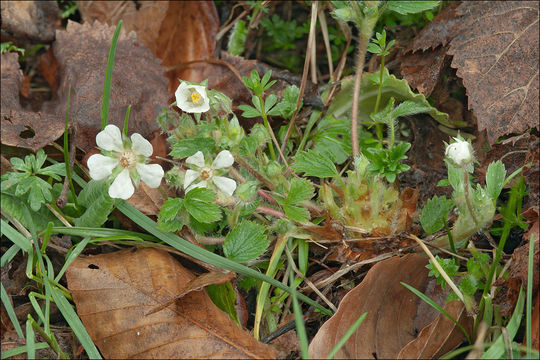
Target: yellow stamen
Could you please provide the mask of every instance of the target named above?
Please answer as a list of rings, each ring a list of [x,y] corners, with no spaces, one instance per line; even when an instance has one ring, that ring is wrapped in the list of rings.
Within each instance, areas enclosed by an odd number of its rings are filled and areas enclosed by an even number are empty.
[[[200,96],[198,92],[195,92],[191,94],[192,101],[195,103],[198,103],[200,100]]]

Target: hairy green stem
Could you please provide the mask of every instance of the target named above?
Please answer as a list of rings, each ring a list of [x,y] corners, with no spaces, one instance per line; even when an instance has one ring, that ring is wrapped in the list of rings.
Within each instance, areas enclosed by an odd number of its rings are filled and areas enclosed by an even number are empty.
[[[382,90],[383,86],[382,84],[383,76],[383,71],[385,64],[385,59],[384,50],[383,48],[383,53],[381,56],[381,61],[379,79],[379,84],[375,107],[374,112],[375,114],[378,113],[379,109],[380,102],[382,94]],[[376,131],[376,135],[381,142],[383,138],[382,131],[382,124],[377,123],[375,127]],[[393,145],[393,138],[391,144]],[[393,131],[392,134],[393,136]]]

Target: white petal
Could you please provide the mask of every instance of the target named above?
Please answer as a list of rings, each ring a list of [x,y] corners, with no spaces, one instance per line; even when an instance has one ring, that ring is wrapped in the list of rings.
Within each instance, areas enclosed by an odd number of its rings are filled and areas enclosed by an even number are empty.
[[[112,171],[119,163],[117,159],[109,157],[99,154],[94,154],[88,158],[87,163],[90,173],[90,177],[95,180],[101,180],[106,178],[111,175]]]
[[[229,178],[220,176],[214,176],[212,179],[214,183],[225,195],[230,196],[233,194],[237,186],[235,181]]]
[[[151,156],[153,152],[153,148],[150,142],[144,138],[144,137],[137,133],[135,133],[131,135],[132,147],[132,149],[135,153],[149,157]]]
[[[182,111],[192,113],[198,113],[205,112],[209,110],[209,99],[206,93],[206,90],[204,86],[190,85],[182,81],[179,86],[175,92],[175,96],[177,105]],[[191,90],[189,89],[193,89],[199,93],[203,100],[202,104],[195,104],[191,99]]]
[[[119,152],[124,151],[123,146],[121,133],[118,127],[114,125],[107,125],[104,130],[98,133],[96,137],[96,142],[97,146],[105,150],[113,150]]]
[[[186,189],[185,188],[185,193],[187,193],[192,190],[196,188],[206,188],[207,186],[207,181],[203,181],[193,184]]]
[[[231,153],[227,150],[222,150],[216,157],[213,162],[212,167],[215,169],[219,169],[229,167],[234,163],[234,158]]]
[[[124,169],[116,178],[113,182],[109,189],[108,193],[111,198],[120,198],[126,200],[132,196],[134,192],[134,187],[133,185],[127,169]]]
[[[159,164],[137,164],[136,167],[137,171],[141,177],[142,181],[151,188],[158,188],[164,175],[164,171]]]
[[[195,180],[199,177],[199,173],[196,171],[189,169],[188,169],[185,174],[184,181],[184,189],[185,189]]]
[[[193,165],[200,167],[203,167],[205,164],[204,160],[204,156],[202,152],[201,151],[197,151],[195,154],[187,158],[185,162],[188,164]]]

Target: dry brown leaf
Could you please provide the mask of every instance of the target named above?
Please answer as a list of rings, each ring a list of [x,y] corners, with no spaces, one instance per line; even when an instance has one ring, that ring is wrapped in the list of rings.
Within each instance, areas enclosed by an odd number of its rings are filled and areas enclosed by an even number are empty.
[[[178,79],[200,82],[205,79],[200,77],[199,70],[181,65],[194,60],[208,59],[212,57],[215,49],[215,36],[219,29],[219,18],[214,3],[210,1],[149,1],[141,2],[137,8],[134,1],[79,1],[82,16],[85,21],[99,20],[114,26],[121,18],[127,31],[136,31],[139,38],[158,58],[162,59],[162,65],[173,69],[168,73],[170,81],[169,89],[172,94],[179,84]]]
[[[447,47],[440,47],[434,50],[429,50],[424,52],[410,53],[403,54],[400,58],[401,70],[401,74],[408,82],[410,86],[416,89],[427,97],[431,95],[440,78],[440,74],[445,67]]]
[[[417,337],[405,346],[399,353],[397,357],[400,359],[408,359],[412,358],[421,359],[429,358],[436,359],[447,353],[460,345],[464,335],[461,330],[449,319],[445,316],[439,313],[435,321],[421,330]],[[469,334],[472,333],[473,322],[473,318],[468,315],[462,302],[457,300],[447,303],[444,307],[445,310],[464,327]]]
[[[63,126],[68,90],[71,86],[71,103],[70,119],[76,123],[76,146],[87,152],[95,146],[95,136],[101,129],[101,113],[104,79],[109,49],[115,28],[98,23],[82,25],[74,22],[69,22],[65,31],[58,31],[56,41],[53,46],[54,56],[59,64],[58,101],[47,104],[50,112],[59,114],[58,122]],[[158,128],[156,119],[162,108],[168,105],[167,79],[162,75],[163,69],[150,51],[136,38],[134,33],[127,34],[122,30],[118,40],[112,79],[109,115],[109,123],[122,128],[127,107],[132,106],[130,116],[128,133],[137,132],[149,139]]]
[[[538,125],[539,109],[539,2],[507,1],[502,2],[480,1],[478,2],[464,2],[457,8],[458,14],[464,16],[458,26],[460,33],[451,40],[448,54],[454,56],[451,66],[457,69],[457,75],[462,78],[469,100],[469,106],[478,118],[478,127],[480,131],[486,129],[489,142],[493,144],[500,136],[512,133],[518,133]]]
[[[534,309],[532,315],[531,334],[532,344],[532,348],[536,349],[537,351],[540,350],[540,293],[538,293],[534,302]],[[526,339],[524,339],[524,347],[525,345]]]
[[[2,37],[4,36],[4,31],[16,38],[23,39],[27,39],[39,42],[49,42],[54,40],[55,30],[61,27],[61,14],[57,2],[53,1],[1,1],[1,13],[2,23],[1,27],[3,32]]]
[[[19,91],[24,77],[18,62],[18,54],[14,53],[6,53],[1,55],[1,75],[2,79],[1,84],[1,119],[0,136],[2,144],[22,148],[30,149],[34,152],[60,137],[64,131],[64,123],[63,118],[57,118],[57,116],[43,112],[35,112],[23,109],[20,104],[19,99]]]
[[[150,248],[123,250],[119,252],[76,259],[66,273],[69,288],[76,304],[78,314],[93,340],[106,358],[194,358],[273,358],[276,354],[271,347],[257,341],[248,333],[240,328],[223,312],[214,305],[205,290],[191,292],[162,311],[146,316],[147,312],[178,294],[183,285],[193,279],[194,275],[180,264],[166,252]]]
[[[437,287],[428,288],[430,282],[427,276],[428,272],[426,268],[427,258],[416,254],[409,254],[401,258],[395,257],[377,263],[368,273],[362,282],[344,297],[333,317],[322,326],[310,345],[310,356],[317,358],[324,358],[361,314],[367,311],[367,316],[359,328],[336,354],[335,358],[396,358],[407,344],[415,340],[417,334],[425,325],[436,321],[430,326],[440,326],[442,321],[437,313],[422,306],[423,302],[399,282],[404,282],[423,292],[427,290],[438,293]],[[448,327],[438,337],[432,336],[425,338],[426,346],[432,349],[451,349],[460,344],[463,337],[463,333],[455,333],[454,328]],[[411,351],[410,355],[416,358],[423,356]],[[436,302],[444,301],[444,297],[437,296]]]

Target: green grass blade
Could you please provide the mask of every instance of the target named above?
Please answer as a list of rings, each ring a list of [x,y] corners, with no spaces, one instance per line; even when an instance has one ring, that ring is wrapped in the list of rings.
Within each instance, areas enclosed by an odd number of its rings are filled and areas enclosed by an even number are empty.
[[[354,333],[362,323],[366,317],[368,312],[364,312],[348,330],[345,334],[334,347],[331,351],[327,356],[327,359],[332,359],[334,356]]]
[[[102,130],[104,129],[108,122],[109,107],[111,88],[111,83],[112,73],[114,66],[114,61],[116,50],[117,42],[123,22],[120,20],[117,25],[111,44],[109,51],[106,72],[105,77],[103,97],[103,101],[101,113],[102,123]]]
[[[4,220],[0,219],[0,233],[4,235],[15,244],[24,251],[26,252],[32,247],[30,240],[13,228],[7,223]]]
[[[292,294],[293,290],[289,287],[276,280],[266,276],[255,270],[208,251],[193,244],[183,239],[172,233],[164,232],[158,229],[155,222],[128,203],[123,201],[116,207],[125,215],[148,232],[176,249],[185,253],[197,259],[213,265],[264,281]],[[332,315],[332,312],[308,297],[302,294],[298,293],[298,298],[308,304],[315,307],[325,314]]]
[[[307,336],[302,311],[296,295],[297,293],[296,291],[292,293],[293,312],[294,312],[296,328],[298,339],[301,346],[301,353],[303,359],[309,359],[308,339]],[[295,284],[294,279],[293,270],[289,269],[290,284]],[[297,286],[293,286],[294,291],[296,287]]]
[[[7,350],[2,350],[1,355],[1,359],[5,359],[24,353],[27,349],[26,345],[18,347]],[[45,342],[35,343],[34,346],[35,350],[44,349],[49,347],[49,345]]]
[[[2,283],[1,285],[1,294],[0,292],[1,301],[5,308],[9,318],[10,319],[19,338],[24,338],[24,335],[21,327],[16,316],[15,312],[8,295]]]
[[[534,258],[533,260],[534,252],[534,234],[531,234],[529,245],[528,262],[527,292],[526,309],[526,338],[527,354],[527,358],[532,358],[532,314],[533,302],[532,298],[533,292],[533,268]]]
[[[16,255],[20,249],[20,247],[15,244],[14,244],[3,254],[2,255],[0,259],[0,266],[3,267],[4,267],[5,264],[13,259]]]
[[[506,327],[511,341],[513,340],[520,326],[523,313],[523,310],[525,299],[523,288],[521,287],[516,306],[513,314],[511,318]],[[506,350],[502,333],[495,341],[491,347],[482,355],[482,359],[496,359],[504,357]]]
[[[70,186],[70,190],[74,199],[76,205],[77,201],[77,197],[72,180],[70,165],[69,156],[69,129],[68,127],[69,123],[70,101],[70,95],[71,87],[69,86],[68,90],[68,94],[66,107],[65,120],[65,129],[63,141],[64,159],[66,171],[66,175]]]
[[[466,337],[470,345],[472,343],[468,333],[467,332],[451,315],[440,306],[431,299],[421,292],[406,283],[400,282],[400,283],[412,292],[419,297],[425,302],[441,313],[457,325],[464,334]]]
[[[54,301],[58,308],[84,348],[90,359],[100,359],[102,358],[100,354],[81,321],[73,309],[68,301],[58,289],[51,287],[52,289],[51,294]]]
[[[31,323],[30,314],[29,316],[28,314],[29,318],[26,322],[26,346],[27,358],[30,359],[35,359],[35,349],[36,351],[35,344],[35,337],[34,330]]]
[[[101,228],[81,227],[52,227],[52,234],[62,234],[74,236],[86,237],[101,238],[99,237],[125,236],[134,239],[146,240],[151,241],[155,241],[156,239],[154,236],[146,234],[130,231],[118,229]]]
[[[89,242],[91,238],[90,237],[86,237],[76,245],[69,255],[64,264],[62,268],[57,275],[54,280],[57,282],[59,281],[68,267],[78,256],[84,249],[87,245]]]

